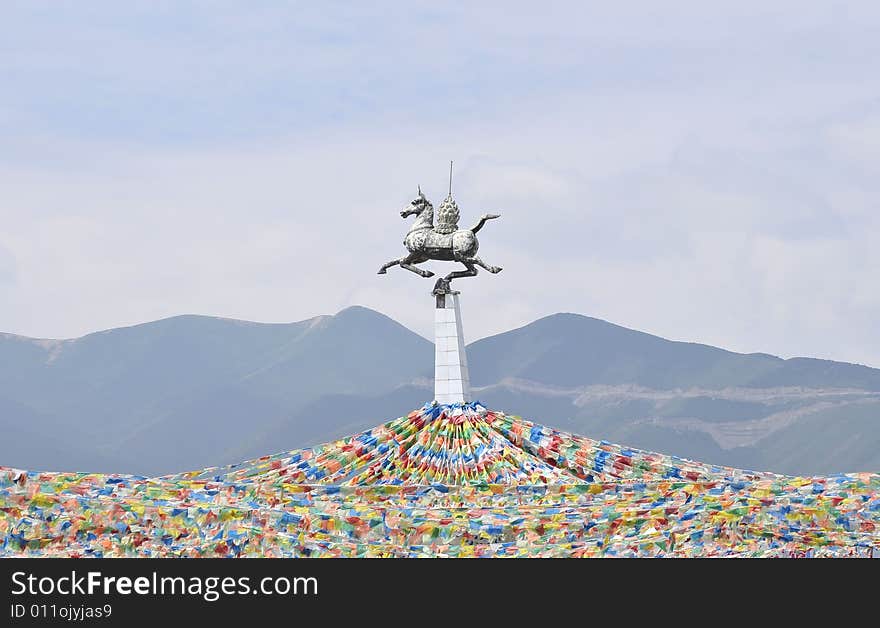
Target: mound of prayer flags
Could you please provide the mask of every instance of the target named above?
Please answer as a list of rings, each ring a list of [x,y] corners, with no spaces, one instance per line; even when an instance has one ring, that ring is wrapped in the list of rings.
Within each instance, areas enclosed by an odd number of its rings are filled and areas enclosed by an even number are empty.
[[[160,477],[74,473],[32,473],[0,466],[0,556],[143,557],[513,557],[690,556],[880,557],[880,476],[869,472],[825,477],[793,477],[714,466],[666,455],[637,450],[562,432],[474,404],[430,405],[365,432],[316,447],[279,453],[238,464]]]

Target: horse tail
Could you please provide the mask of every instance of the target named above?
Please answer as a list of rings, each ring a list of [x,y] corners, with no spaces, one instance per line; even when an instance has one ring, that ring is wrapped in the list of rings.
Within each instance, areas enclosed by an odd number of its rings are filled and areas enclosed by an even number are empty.
[[[481,229],[487,221],[491,219],[498,218],[500,215],[488,214],[490,215],[485,215],[481,217],[474,227],[471,228],[471,232],[475,234]]]

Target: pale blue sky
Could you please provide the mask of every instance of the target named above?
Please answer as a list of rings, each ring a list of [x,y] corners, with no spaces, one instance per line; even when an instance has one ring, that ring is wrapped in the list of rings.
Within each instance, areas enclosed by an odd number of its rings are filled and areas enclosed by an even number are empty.
[[[466,224],[486,210],[504,214],[481,233],[481,256],[506,271],[463,284],[466,333],[473,340],[557,311],[581,312],[676,339],[702,341],[736,350],[828,357],[880,366],[880,41],[880,6],[873,2],[626,2],[460,3],[428,3],[4,2],[0,15],[0,331],[59,338],[186,312],[269,321],[297,320],[357,303],[380,309],[422,333],[429,331],[429,282],[396,268],[383,278],[374,274],[380,263],[404,253],[400,243],[408,225],[396,214],[420,185],[436,203],[443,196],[448,159],[457,160],[455,191]],[[325,263],[314,262],[327,248],[338,249]]]

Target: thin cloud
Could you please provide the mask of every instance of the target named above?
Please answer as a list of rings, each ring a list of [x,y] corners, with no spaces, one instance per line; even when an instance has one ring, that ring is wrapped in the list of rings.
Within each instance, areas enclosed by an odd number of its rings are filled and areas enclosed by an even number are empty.
[[[880,114],[876,68],[880,11],[874,3],[853,4],[848,14],[794,3],[740,3],[723,11],[699,2],[644,3],[622,8],[556,2],[540,8],[503,4],[464,9],[427,3],[382,13],[345,7],[241,9],[233,4],[166,10],[148,3],[97,6],[93,13],[36,3],[17,6],[0,27],[0,78],[14,87],[0,110],[0,188],[0,331],[61,338],[182,313],[200,313],[266,321],[299,320],[358,303],[381,310],[425,335],[430,332],[429,311],[418,306],[432,284],[400,269],[377,277],[378,265],[403,253],[401,242],[409,223],[396,214],[420,185],[436,203],[445,194],[447,161],[454,158],[463,225],[489,210],[503,214],[480,233],[482,258],[506,270],[462,283],[468,339],[499,332],[557,311],[577,311],[676,339],[703,341],[737,350],[836,358],[880,366],[878,273]]]

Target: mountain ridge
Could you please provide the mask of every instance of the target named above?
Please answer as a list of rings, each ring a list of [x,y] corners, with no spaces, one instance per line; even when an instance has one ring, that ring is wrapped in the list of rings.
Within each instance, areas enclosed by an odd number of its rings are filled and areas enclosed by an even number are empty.
[[[19,435],[0,444],[0,464],[22,467],[160,473],[233,462],[273,450],[315,444],[375,424],[375,416],[389,416],[422,404],[431,396],[433,344],[386,315],[355,305],[335,313],[284,324],[188,314],[88,334],[77,339],[49,340],[0,333],[0,419],[0,430]],[[537,417],[554,427],[652,450],[741,467],[794,472],[855,471],[846,465],[857,460],[880,469],[880,458],[869,447],[880,448],[880,369],[812,358],[784,358],[762,353],[743,354],[699,343],[671,340],[569,311],[546,316],[521,327],[469,343],[468,352],[474,395],[487,406]],[[835,454],[800,454],[795,442],[806,452],[820,433]],[[50,455],[40,452],[40,438],[70,445]]]
[[[130,330],[186,319],[213,320],[248,326],[281,327],[308,323],[317,324],[350,311],[367,311],[383,317],[410,331],[412,331],[386,314],[363,305],[355,304],[340,309],[336,314],[321,314],[297,321],[275,322],[255,321],[233,317],[190,313],[173,315],[150,321],[97,330],[74,337],[59,338],[39,337],[0,331],[0,339],[17,340],[36,345],[49,351],[59,345],[79,341],[90,337],[117,331]],[[806,360],[848,365],[876,370],[880,368],[856,362],[850,362],[828,358],[817,358],[809,356],[795,356],[784,358],[771,353],[761,352],[742,352],[717,346],[702,342],[671,339],[660,335],[631,328],[599,318],[573,312],[559,312],[543,316],[513,329],[470,342],[468,346],[494,336],[518,331],[548,320],[556,320],[567,317],[592,321],[637,334],[671,343],[709,348],[735,355],[770,358],[785,362],[800,360]],[[412,332],[421,337],[417,332]]]

